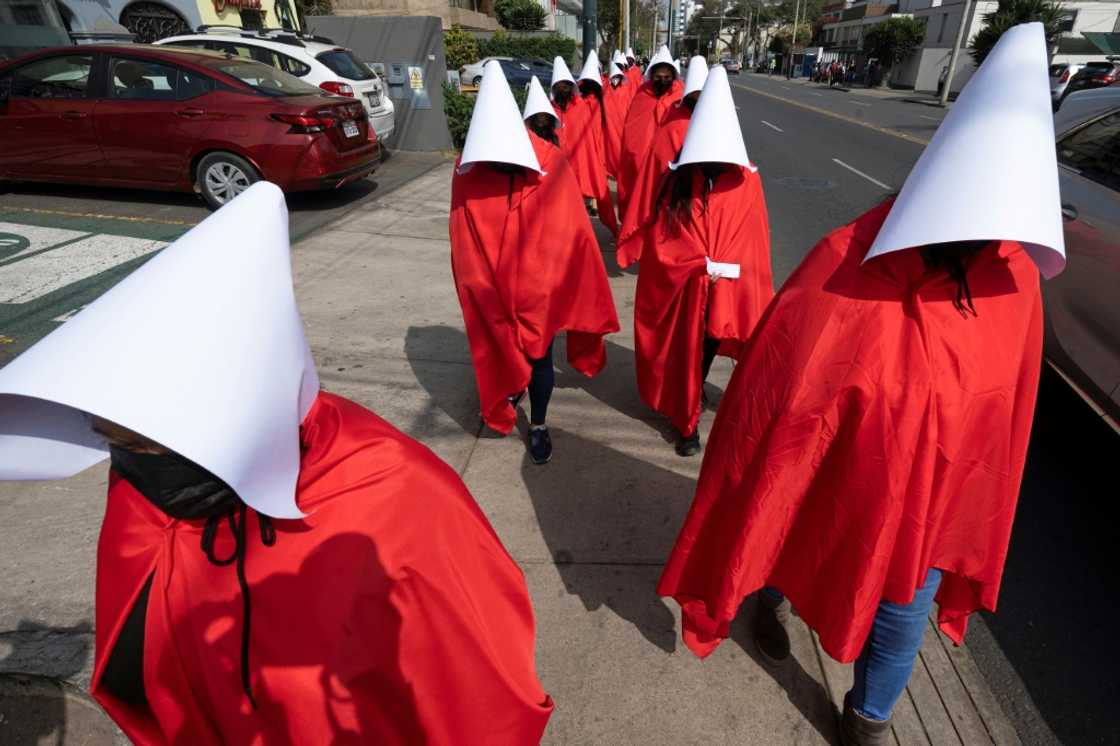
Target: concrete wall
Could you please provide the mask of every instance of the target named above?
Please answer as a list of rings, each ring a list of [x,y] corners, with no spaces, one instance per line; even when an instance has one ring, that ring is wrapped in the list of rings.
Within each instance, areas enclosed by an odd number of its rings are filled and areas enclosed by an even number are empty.
[[[477,30],[495,30],[499,27],[496,19],[487,14],[491,3],[479,2],[476,10],[451,6],[448,0],[334,0],[332,7],[334,16],[382,17],[387,16],[395,17],[406,16],[433,16],[440,19],[443,30],[448,30],[454,25],[459,25],[466,29]]]
[[[351,49],[364,61],[385,63],[387,71],[392,64],[422,66],[423,82],[429,108],[421,108],[425,102],[414,93],[406,80],[402,89],[390,85],[390,94],[396,108],[395,131],[390,146],[396,149],[426,151],[452,149],[452,144],[443,109],[442,83],[447,80],[441,20],[437,17],[343,16],[310,16],[307,20],[311,32],[331,38],[336,43]]]

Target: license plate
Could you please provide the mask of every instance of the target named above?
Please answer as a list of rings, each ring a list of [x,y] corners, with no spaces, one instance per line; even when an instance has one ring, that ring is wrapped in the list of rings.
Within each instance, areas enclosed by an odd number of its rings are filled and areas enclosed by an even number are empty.
[[[343,130],[346,137],[357,137],[359,134],[359,128],[356,122],[350,121],[343,121]]]
[[[379,93],[375,92],[372,92],[367,95],[370,106],[373,108],[379,107],[381,103],[381,98]]]

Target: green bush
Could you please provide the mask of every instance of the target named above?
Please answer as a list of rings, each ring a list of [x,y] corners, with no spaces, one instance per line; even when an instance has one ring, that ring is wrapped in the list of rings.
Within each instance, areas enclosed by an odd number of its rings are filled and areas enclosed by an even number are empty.
[[[1037,21],[1043,24],[1048,48],[1052,57],[1061,34],[1061,25],[1069,13],[1060,3],[1047,0],[1000,0],[996,11],[983,14],[984,27],[974,35],[969,45],[970,53],[977,65],[981,65],[1002,34],[1010,28],[1019,24]]]
[[[457,70],[464,65],[474,62],[480,59],[479,45],[473,36],[462,30],[459,25],[455,25],[452,29],[444,34],[444,47],[447,69],[453,71]]]
[[[577,57],[575,40],[554,33],[529,36],[514,36],[499,30],[489,39],[478,41],[479,59],[490,56],[507,56],[517,58],[537,58],[550,61],[556,56],[562,56],[569,64],[573,64]]]
[[[545,12],[542,6],[534,0],[496,0],[494,7],[495,16],[502,26],[510,30],[533,31],[543,28],[546,16]]]
[[[443,82],[444,110],[450,134],[455,148],[460,150],[463,146],[473,111],[475,100],[475,96],[468,96],[459,92],[451,83]]]
[[[882,66],[884,73],[882,79],[884,83],[889,79],[890,70],[910,56],[923,41],[925,34],[925,19],[905,17],[894,17],[872,26],[865,32],[863,40],[863,49],[871,57],[877,58]]]

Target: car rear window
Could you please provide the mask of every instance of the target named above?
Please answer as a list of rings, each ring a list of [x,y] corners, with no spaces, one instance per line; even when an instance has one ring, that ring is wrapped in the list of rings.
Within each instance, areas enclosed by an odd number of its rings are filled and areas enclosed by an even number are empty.
[[[1109,62],[1088,62],[1085,67],[1085,71],[1092,72],[1111,71],[1113,67],[1113,64]]]
[[[272,96],[321,95],[322,91],[318,88],[302,81],[294,76],[261,63],[234,59],[215,62],[212,67],[234,77],[261,93]]]
[[[334,73],[344,78],[352,80],[370,80],[376,76],[359,60],[347,49],[337,49],[318,54],[316,59],[324,64]]]

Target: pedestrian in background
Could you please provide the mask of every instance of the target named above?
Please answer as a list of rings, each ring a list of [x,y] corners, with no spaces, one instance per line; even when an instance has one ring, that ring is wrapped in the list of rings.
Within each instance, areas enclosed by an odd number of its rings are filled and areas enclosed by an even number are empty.
[[[108,496],[97,548],[95,652],[91,688],[94,698],[136,746],[176,744],[501,743],[516,746],[539,741],[554,706],[535,675],[533,614],[523,575],[454,471],[424,447],[356,403],[321,390],[292,289],[287,209],[280,188],[263,181],[250,187],[0,371],[0,479],[64,479],[109,458]]]
[[[607,126],[601,67],[598,57],[593,50],[588,56],[579,78],[578,85],[584,104],[588,111],[588,120],[578,152],[581,160],[580,171],[586,175],[586,184],[581,183],[585,200],[589,202],[589,215],[598,216],[604,226],[615,236],[618,232],[618,223],[607,180],[606,132]]]
[[[549,462],[553,446],[545,419],[554,386],[553,340],[560,331],[565,331],[568,362],[579,372],[592,377],[606,365],[603,335],[617,331],[619,326],[599,247],[582,203],[579,186],[559,148],[542,138],[531,139],[499,64],[493,60],[486,65],[467,136],[453,179],[450,225],[452,267],[470,346],[484,423],[502,434],[511,432],[516,422],[516,408],[527,389],[530,402],[528,452],[535,465]]]
[[[677,454],[687,457],[700,452],[699,423],[703,399],[703,386],[717,353],[736,357],[773,295],[768,220],[759,171],[748,159],[725,69],[719,65],[710,70],[679,157],[658,183],[656,203],[649,226],[637,286],[634,317],[637,382],[643,401],[669,419],[678,433]]]
[[[606,115],[606,127],[604,139],[608,174],[617,181],[621,151],[622,135],[628,110],[638,87],[630,81],[622,67],[626,60],[617,56],[610,66],[609,83],[605,91],[604,104]]]
[[[617,185],[617,191],[620,211],[624,216],[641,168],[649,155],[655,134],[667,111],[681,98],[683,87],[679,79],[679,73],[666,46],[662,46],[645,72],[645,81],[639,89],[629,108],[622,136],[622,146]]]
[[[761,654],[778,662],[789,658],[789,602],[816,633],[825,652],[841,662],[855,661],[855,679],[843,705],[843,743],[870,746],[892,742],[890,716],[910,677],[935,598],[939,628],[960,645],[970,615],[979,608],[994,612],[1026,455],[1041,365],[1042,321],[1039,275],[1052,277],[1065,267],[1063,233],[1049,97],[1047,46],[1041,23],[1014,26],[1001,37],[925,150],[899,194],[819,242],[782,288],[739,359],[715,422],[694,501],[658,587],[681,603],[685,643],[699,656],[707,656],[726,636],[743,598],[761,588],[754,631]]]

